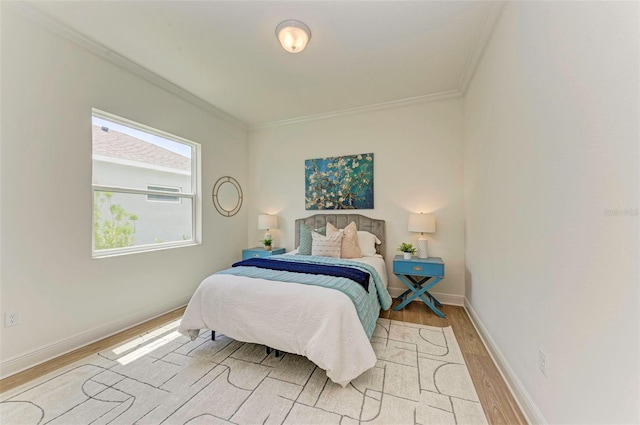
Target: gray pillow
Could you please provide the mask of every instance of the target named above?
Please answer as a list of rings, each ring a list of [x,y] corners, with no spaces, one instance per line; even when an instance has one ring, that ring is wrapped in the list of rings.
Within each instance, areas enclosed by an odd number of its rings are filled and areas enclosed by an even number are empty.
[[[312,255],[312,232],[314,229],[301,222],[300,227],[300,237],[297,255]],[[323,228],[315,229],[316,232],[326,236],[326,227],[321,227]]]

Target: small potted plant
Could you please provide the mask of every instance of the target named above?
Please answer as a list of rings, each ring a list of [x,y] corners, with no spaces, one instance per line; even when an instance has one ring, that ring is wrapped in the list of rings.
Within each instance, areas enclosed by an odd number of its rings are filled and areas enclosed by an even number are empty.
[[[400,251],[404,253],[404,259],[411,259],[412,255],[416,254],[416,248],[411,244],[402,242],[398,248],[398,251]]]
[[[265,239],[261,241],[263,243],[265,250],[270,251],[272,250],[273,239],[269,238],[265,238]]]

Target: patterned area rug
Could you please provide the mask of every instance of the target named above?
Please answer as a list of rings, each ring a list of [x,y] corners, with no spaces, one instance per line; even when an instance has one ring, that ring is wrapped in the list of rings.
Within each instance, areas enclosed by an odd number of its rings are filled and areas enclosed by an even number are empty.
[[[221,335],[211,342],[210,332],[204,330],[194,342],[177,333],[177,321],[75,363],[0,396],[0,423],[5,424],[141,424],[208,424],[425,424],[486,424],[486,420],[452,329],[424,326],[379,318],[372,341],[378,360],[377,365],[343,388],[331,382],[324,372],[304,357],[288,354],[275,357],[275,351],[267,355],[264,346],[238,342]]]

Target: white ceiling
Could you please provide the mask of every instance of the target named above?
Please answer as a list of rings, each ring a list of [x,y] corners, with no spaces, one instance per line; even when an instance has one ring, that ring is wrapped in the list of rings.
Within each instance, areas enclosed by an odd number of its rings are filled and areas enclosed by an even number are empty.
[[[292,121],[312,116],[342,113],[365,108],[463,94],[501,8],[502,2],[472,1],[156,1],[30,1],[30,5],[72,30],[125,57],[252,127]],[[309,45],[299,54],[289,54],[280,47],[275,35],[275,26],[284,19],[299,19],[310,27],[312,35]]]

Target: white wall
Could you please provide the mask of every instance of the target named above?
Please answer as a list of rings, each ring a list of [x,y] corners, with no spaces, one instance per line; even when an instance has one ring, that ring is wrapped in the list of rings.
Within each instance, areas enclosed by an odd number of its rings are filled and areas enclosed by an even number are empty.
[[[186,303],[202,278],[238,259],[247,239],[245,207],[234,218],[224,218],[215,212],[210,197],[215,179],[230,174],[245,186],[247,179],[247,142],[245,130],[231,125],[214,115],[110,63],[2,6],[2,138],[1,312],[20,311],[22,324],[11,328],[0,327],[2,371],[4,375],[97,337]],[[93,260],[91,256],[92,209],[91,170],[91,110],[92,106],[194,141],[202,145],[203,218],[202,245],[184,248]]]
[[[638,423],[640,401],[638,260],[639,256],[639,142],[639,4],[635,2],[510,2],[503,13],[465,98],[465,146],[466,298],[515,376],[516,386],[539,410],[537,419],[553,423]],[[538,371],[538,347],[549,354],[547,378]]]
[[[457,295],[448,301],[461,302],[464,288],[462,174],[462,99],[454,99],[263,129],[250,133],[250,184],[248,217],[250,246],[256,246],[264,233],[257,229],[257,216],[264,213],[277,214],[279,218],[279,229],[271,232],[276,239],[276,244],[294,249],[294,220],[314,214],[319,211],[305,211],[304,196],[304,159],[374,152],[374,209],[355,211],[366,216],[386,220],[387,251],[386,255],[390,286],[399,289],[403,286],[391,272],[392,259],[397,253],[396,248],[403,240],[415,243],[419,235],[407,232],[409,212],[434,212],[437,220],[437,232],[429,237],[429,255],[443,257],[446,264],[446,277],[433,292]]]

